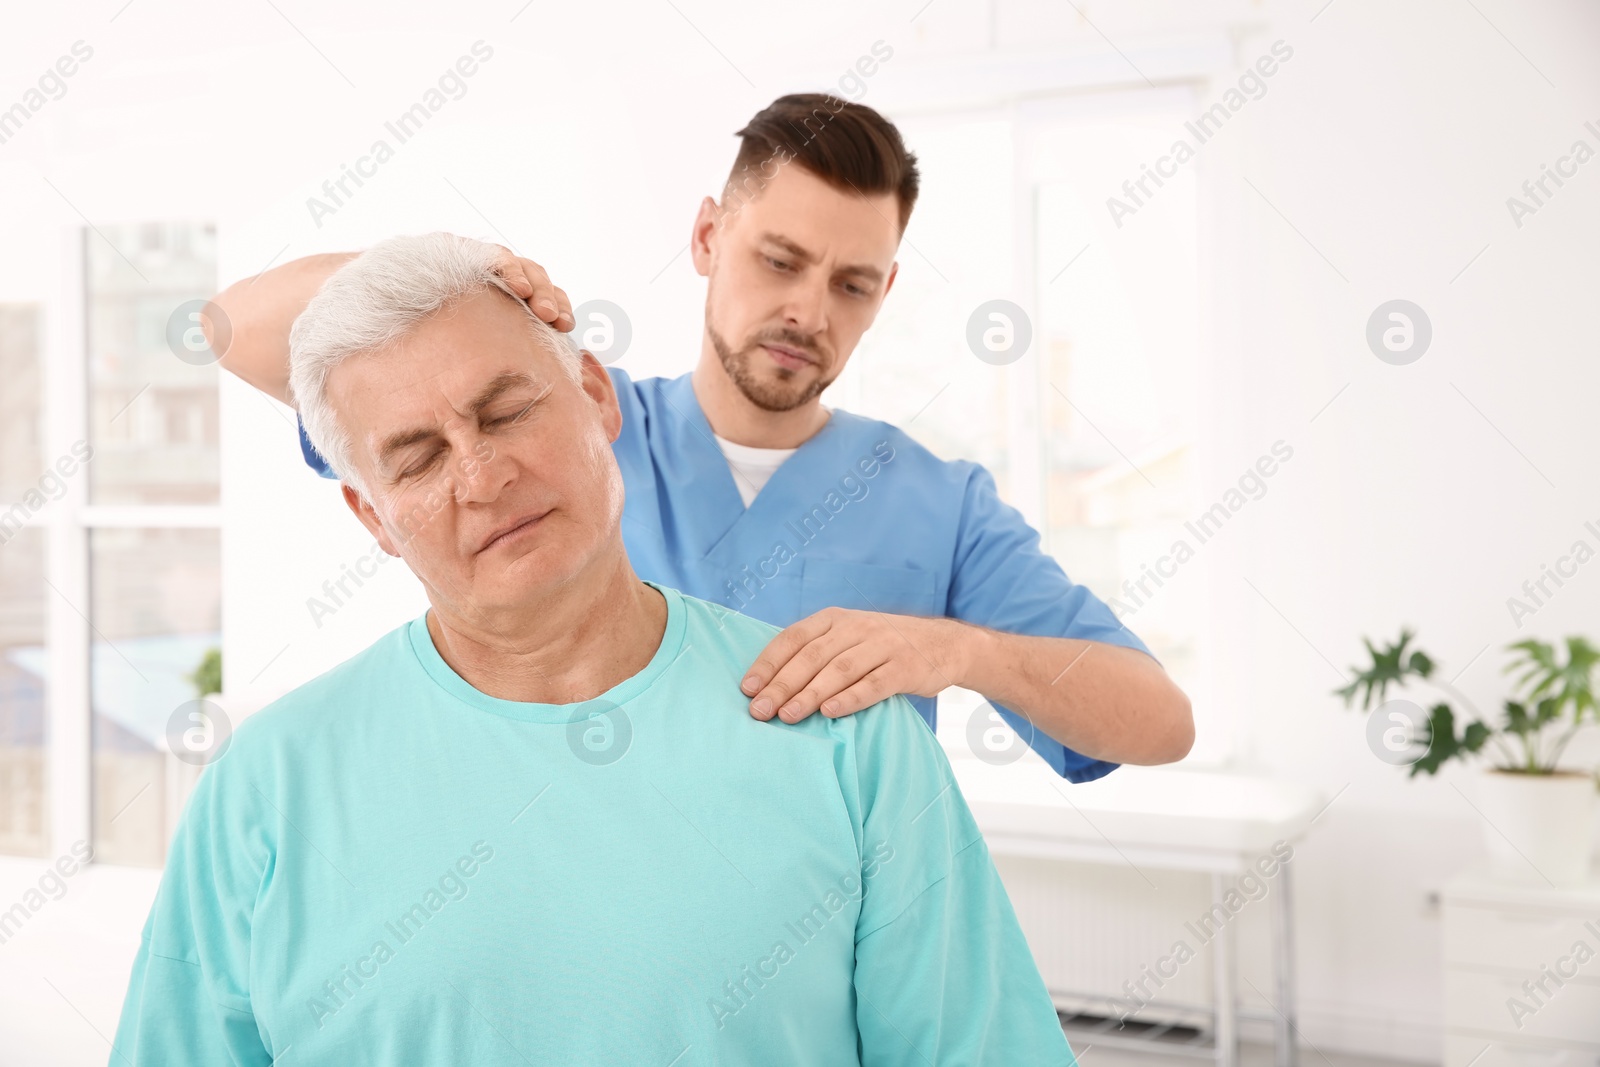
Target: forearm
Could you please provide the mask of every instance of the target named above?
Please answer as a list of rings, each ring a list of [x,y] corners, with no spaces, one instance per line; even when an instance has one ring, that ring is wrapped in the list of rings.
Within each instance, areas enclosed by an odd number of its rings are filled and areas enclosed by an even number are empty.
[[[225,317],[232,333],[219,364],[256,388],[291,406],[288,377],[288,341],[292,323],[332,273],[358,253],[329,253],[303,257],[249,278],[239,280],[212,299]],[[207,330],[208,341],[215,342],[211,329]]]
[[[1192,747],[1194,732],[1190,700],[1153,658],[1135,649],[1087,640],[1009,634],[961,622],[962,676],[952,681],[1027,717],[1043,733],[1084,756],[1118,763],[1151,765],[1182,759]]]

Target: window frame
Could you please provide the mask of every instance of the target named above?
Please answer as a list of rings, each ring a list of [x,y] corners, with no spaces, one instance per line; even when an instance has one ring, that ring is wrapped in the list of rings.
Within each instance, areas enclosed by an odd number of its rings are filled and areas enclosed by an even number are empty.
[[[46,627],[47,809],[51,855],[68,854],[76,841],[94,842],[91,649],[93,636],[90,560],[92,530],[116,528],[188,528],[222,530],[222,505],[88,504],[89,476],[69,478],[64,496],[29,522],[45,529]],[[45,316],[42,416],[44,456],[49,460],[69,453],[74,442],[89,441],[88,242],[105,239],[91,225],[69,227],[63,232],[58,250],[59,284]],[[173,772],[176,760],[168,758],[167,791],[187,779]],[[166,834],[170,842],[179,805],[170,804]]]

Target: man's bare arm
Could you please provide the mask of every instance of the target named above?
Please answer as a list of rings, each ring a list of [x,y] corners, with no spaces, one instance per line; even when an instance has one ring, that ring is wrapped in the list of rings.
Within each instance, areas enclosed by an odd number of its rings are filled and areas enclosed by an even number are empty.
[[[329,253],[303,257],[235,283],[212,298],[229,336],[219,364],[251,385],[286,404],[294,405],[289,389],[288,344],[291,325],[329,276],[358,253]],[[209,322],[202,316],[208,342],[216,345],[216,336],[223,333],[214,311]]]
[[[359,253],[327,253],[303,257],[233,284],[212,299],[213,308],[201,317],[202,327],[214,351],[221,340],[220,365],[251,385],[286,404],[293,406],[288,373],[289,335],[292,324],[330,275]],[[564,291],[551,284],[544,269],[504,249],[497,270],[541,318],[564,331],[574,326],[571,305]]]
[[[933,697],[950,685],[965,687],[1024,716],[1045,735],[1089,758],[1128,764],[1151,765],[1179,761],[1192,749],[1194,730],[1191,701],[1154,658],[1139,650],[1090,640],[1006,633],[955,619],[897,615],[829,607],[794,624],[775,636],[747,673],[743,690],[752,695],[751,714],[758,719],[796,722],[817,711],[835,718],[862,710],[898,692]]]

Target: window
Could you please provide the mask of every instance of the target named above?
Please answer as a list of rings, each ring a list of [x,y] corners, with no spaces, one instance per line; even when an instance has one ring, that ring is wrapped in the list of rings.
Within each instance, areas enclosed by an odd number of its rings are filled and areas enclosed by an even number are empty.
[[[216,291],[216,245],[214,227],[177,224],[99,227],[86,247],[90,439],[96,456],[89,466],[92,505],[217,504],[219,499],[218,369],[207,351],[193,352],[194,311],[185,303],[208,298]]]
[[[59,252],[62,282],[50,308],[0,304],[0,592],[0,851],[46,855],[90,839],[100,861],[159,867],[196,768],[168,752],[169,722],[199,691],[202,663],[220,647],[220,549],[217,367],[211,353],[193,344],[196,308],[216,290],[216,231],[205,223],[88,226]]]
[[[96,855],[104,862],[160,866],[180,808],[182,773],[167,750],[168,721],[182,705],[200,695],[191,680],[209,649],[220,648],[220,539],[216,515],[190,509],[219,501],[218,368],[201,343],[194,344],[194,305],[216,292],[216,234],[210,225],[166,223],[99,227],[85,247],[88,435],[94,451],[89,470],[88,568],[92,627],[91,675],[92,833]]]
[[[198,695],[188,676],[196,671],[209,649],[220,647],[220,540],[216,529],[167,529],[151,527],[94,528],[90,536],[90,579],[95,627],[92,658],[93,828],[96,856],[104,862],[159,866],[164,862],[166,836],[178,817],[176,789],[183,776],[169,783],[168,723],[175,711]]]
[[[40,307],[36,304],[0,304],[0,852],[43,856],[48,848],[46,744],[44,535],[31,521],[36,507],[54,493],[54,481],[42,486],[40,349]]]
[[[899,254],[900,269],[884,307],[839,382],[840,403],[854,411],[897,424],[941,457],[979,462],[993,473],[1002,496],[1011,500],[1010,383],[1004,370],[976,359],[964,341],[967,313],[992,295],[1011,273],[1013,210],[1010,170],[1012,128],[1008,121],[986,120],[922,126],[904,122],[903,133],[915,146],[923,176],[919,199]]]

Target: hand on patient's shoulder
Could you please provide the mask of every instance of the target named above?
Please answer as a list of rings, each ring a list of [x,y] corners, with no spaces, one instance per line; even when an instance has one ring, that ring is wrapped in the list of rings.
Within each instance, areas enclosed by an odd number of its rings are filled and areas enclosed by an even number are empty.
[[[899,693],[930,697],[959,682],[972,629],[957,621],[830,607],[799,621],[779,632],[750,666],[740,688],[751,697],[750,712],[757,719],[797,722],[818,711],[831,718],[853,715]]]

